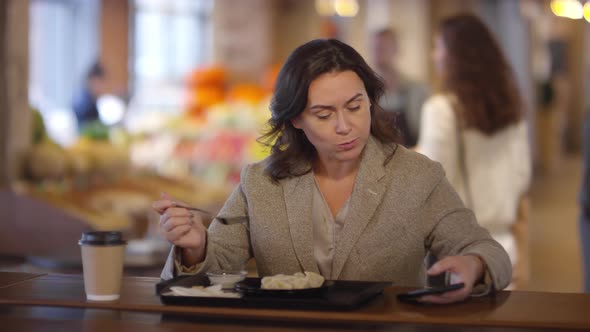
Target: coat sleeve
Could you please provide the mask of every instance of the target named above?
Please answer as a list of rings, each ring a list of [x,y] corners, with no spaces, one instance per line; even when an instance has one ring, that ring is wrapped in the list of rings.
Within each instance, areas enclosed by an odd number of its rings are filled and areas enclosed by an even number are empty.
[[[180,264],[179,252],[175,246],[173,246],[161,274],[161,279],[170,279],[177,275],[186,274],[198,274],[213,270],[243,270],[247,262],[252,255],[249,232],[249,220],[247,202],[246,196],[243,189],[249,166],[246,166],[242,171],[240,184],[232,193],[226,201],[223,207],[210,225],[207,231],[207,244],[205,260],[201,263],[190,267],[185,267]],[[222,222],[222,219],[234,221],[227,225]]]
[[[460,198],[447,180],[440,166],[436,165],[438,169],[433,173],[437,175],[438,180],[430,194],[425,201],[422,210],[422,217],[426,227],[425,247],[440,258],[453,255],[477,255],[483,260],[486,266],[486,277],[487,289],[483,292],[487,293],[492,290],[499,290],[504,288],[511,282],[512,268],[508,255],[502,246],[490,236],[489,232],[477,223],[474,213],[470,210],[465,208]]]

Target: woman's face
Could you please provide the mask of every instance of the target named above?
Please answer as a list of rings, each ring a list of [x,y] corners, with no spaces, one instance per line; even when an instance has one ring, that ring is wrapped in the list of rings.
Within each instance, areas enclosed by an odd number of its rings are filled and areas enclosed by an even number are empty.
[[[436,72],[440,77],[444,77],[445,73],[445,66],[447,54],[446,47],[442,38],[440,35],[437,35],[434,40],[434,48],[432,54],[432,58]]]
[[[308,102],[304,111],[291,121],[294,127],[303,131],[308,139],[315,147],[321,162],[344,161],[353,161],[358,159],[367,141],[370,134],[371,117],[370,110],[370,102],[363,82],[355,72],[351,71],[324,73],[310,83],[308,94]]]

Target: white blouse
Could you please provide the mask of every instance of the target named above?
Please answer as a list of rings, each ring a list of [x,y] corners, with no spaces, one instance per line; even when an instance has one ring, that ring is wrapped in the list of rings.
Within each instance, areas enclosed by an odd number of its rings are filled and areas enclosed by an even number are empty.
[[[318,186],[317,180],[314,180],[314,187],[311,216],[313,228],[314,257],[321,275],[330,280],[334,279],[332,272],[333,261],[337,240],[344,227],[344,222],[349,210],[350,197],[345,203],[339,211],[334,217],[325,199]]]
[[[467,180],[473,206],[468,206],[474,211],[480,225],[488,229],[493,237],[504,246],[514,264],[517,258],[516,246],[509,227],[514,223],[520,198],[528,189],[531,176],[531,160],[526,123],[522,121],[489,136],[475,129],[467,129],[460,132],[463,140],[465,161],[468,176]],[[445,170],[448,179],[463,200],[467,204],[467,193],[459,157],[459,145],[457,131],[457,121],[448,96],[438,94],[428,99],[422,108],[421,131],[417,150],[432,159],[441,163]]]

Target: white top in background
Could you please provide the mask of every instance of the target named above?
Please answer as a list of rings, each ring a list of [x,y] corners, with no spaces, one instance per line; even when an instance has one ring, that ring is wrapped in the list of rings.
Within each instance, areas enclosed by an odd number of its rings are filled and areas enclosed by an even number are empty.
[[[461,133],[465,149],[465,156],[469,187],[474,211],[479,223],[490,231],[491,235],[504,246],[514,264],[516,260],[516,248],[510,227],[515,220],[520,197],[528,190],[531,176],[531,163],[526,123],[521,121],[489,136],[475,129],[466,129]],[[457,122],[448,97],[443,95],[435,95],[427,100],[423,107],[421,123],[421,133],[418,145],[419,152],[441,163],[445,170],[448,179],[463,200],[467,204],[467,196],[459,159],[459,145],[456,128]]]

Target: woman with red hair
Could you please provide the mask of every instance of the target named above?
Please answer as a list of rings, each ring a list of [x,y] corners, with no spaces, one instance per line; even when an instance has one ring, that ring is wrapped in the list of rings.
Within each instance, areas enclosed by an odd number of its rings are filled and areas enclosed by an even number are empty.
[[[440,84],[440,91],[430,98],[423,106],[418,151],[441,163],[445,170],[447,177],[466,205],[474,211],[478,221],[508,252],[513,265],[519,261],[517,245],[512,229],[516,220],[519,201],[528,188],[531,175],[531,165],[527,129],[523,114],[523,107],[512,70],[493,35],[480,19],[470,14],[462,14],[445,19],[441,22],[436,33],[433,60]]]

